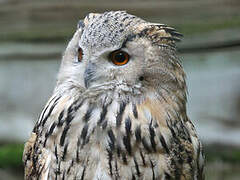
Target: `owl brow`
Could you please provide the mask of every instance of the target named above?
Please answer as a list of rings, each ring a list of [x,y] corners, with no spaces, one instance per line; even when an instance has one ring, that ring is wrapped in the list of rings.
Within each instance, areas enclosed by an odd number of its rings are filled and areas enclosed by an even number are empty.
[[[161,26],[154,25],[154,26],[159,28],[159,30],[163,29],[164,30],[172,36],[168,37],[162,37],[159,39],[164,40],[176,42],[178,42],[182,40],[179,38],[183,37],[183,35],[175,30],[174,28],[169,27],[165,25],[166,26],[161,25]],[[124,42],[122,43],[122,47],[120,48],[126,48],[126,43],[129,42],[133,41],[136,37],[140,38],[147,35],[148,36],[149,36],[148,32],[152,30],[153,26],[150,26],[150,27],[143,29],[141,32],[133,34],[129,34],[126,38]],[[166,46],[175,47],[174,45],[168,44],[170,45],[166,45]]]
[[[149,29],[150,28],[146,28],[144,29],[138,33],[133,33],[128,35],[123,43],[121,48],[125,48],[126,47],[126,43],[129,42],[133,41],[134,39],[138,37],[139,38],[145,36],[143,35],[147,35],[146,34]]]
[[[138,38],[139,33],[135,34],[129,34],[126,38],[124,42],[122,44],[121,48],[126,48],[126,43],[129,42],[133,41],[137,36]]]

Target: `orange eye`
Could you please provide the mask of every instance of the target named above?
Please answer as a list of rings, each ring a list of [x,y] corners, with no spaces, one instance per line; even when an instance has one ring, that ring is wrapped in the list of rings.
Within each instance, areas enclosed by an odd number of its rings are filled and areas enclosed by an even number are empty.
[[[82,61],[83,53],[82,48],[79,47],[78,50],[78,62],[81,62]]]
[[[109,56],[110,59],[114,64],[119,66],[124,65],[129,61],[129,54],[121,50],[118,50],[111,52]]]

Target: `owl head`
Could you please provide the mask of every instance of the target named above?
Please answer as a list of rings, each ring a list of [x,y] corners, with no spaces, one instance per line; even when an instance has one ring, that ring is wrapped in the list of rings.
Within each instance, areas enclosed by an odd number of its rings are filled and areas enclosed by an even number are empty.
[[[59,74],[57,89],[72,87],[88,89],[99,87],[109,87],[109,90],[116,90],[139,94],[139,93],[152,91],[159,92],[165,89],[167,91],[176,91],[180,89],[185,90],[184,72],[176,54],[175,42],[180,40],[181,35],[172,28],[162,24],[151,23],[135,16],[129,14],[124,11],[112,11],[101,14],[96,14],[92,13],[86,16],[84,20],[80,21],[77,29],[65,52]]]

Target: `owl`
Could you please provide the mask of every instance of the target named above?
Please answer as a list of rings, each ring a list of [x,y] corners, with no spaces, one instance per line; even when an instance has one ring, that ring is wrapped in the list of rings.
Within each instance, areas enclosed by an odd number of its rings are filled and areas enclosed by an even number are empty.
[[[193,179],[200,180],[204,179],[204,157],[202,151],[202,147],[193,124],[188,118],[186,110],[186,85],[184,72],[176,51],[176,42],[180,40],[181,34],[167,25],[148,22],[140,18],[122,11],[112,11],[100,14],[91,13],[78,23],[77,29],[67,47],[63,57],[56,84],[52,97],[48,101],[39,118],[24,149],[23,159],[25,168],[25,179],[64,179],[99,180],[151,180],[160,180],[171,179],[188,180]]]

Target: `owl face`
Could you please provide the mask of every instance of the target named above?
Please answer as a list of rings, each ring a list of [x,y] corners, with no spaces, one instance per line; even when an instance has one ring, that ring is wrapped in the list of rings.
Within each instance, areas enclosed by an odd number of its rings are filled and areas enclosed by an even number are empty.
[[[89,14],[84,20],[79,22],[78,29],[73,38],[69,44],[64,57],[60,74],[66,74],[65,81],[72,82],[87,89],[100,86],[111,84],[127,89],[142,88],[142,90],[157,89],[165,85],[171,86],[176,79],[176,67],[181,68],[175,55],[175,42],[179,34],[173,29],[164,25],[149,23],[137,17],[120,11],[110,12],[102,14]]]

